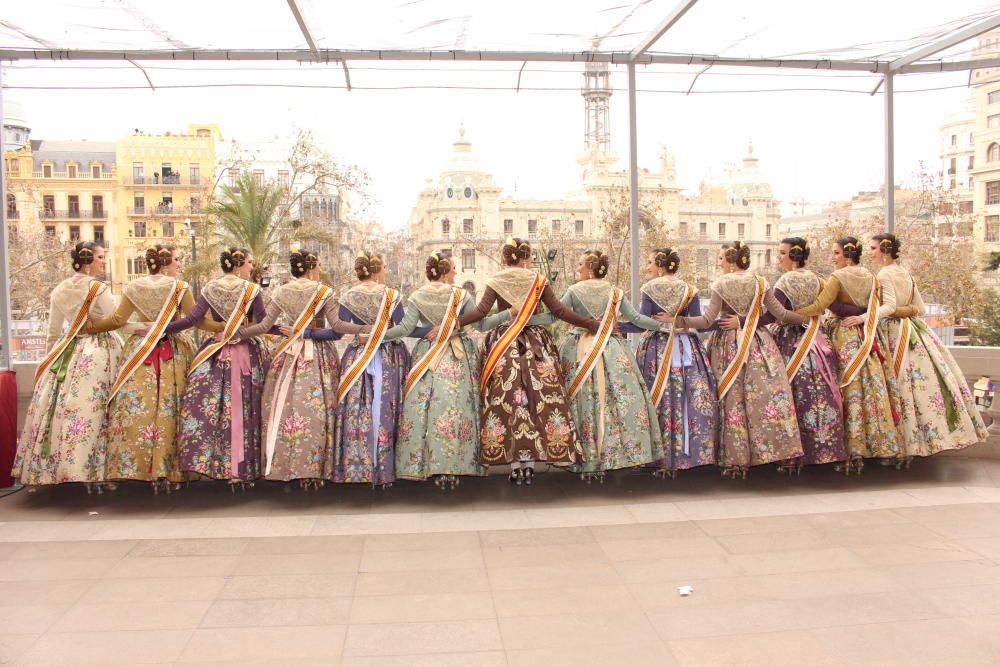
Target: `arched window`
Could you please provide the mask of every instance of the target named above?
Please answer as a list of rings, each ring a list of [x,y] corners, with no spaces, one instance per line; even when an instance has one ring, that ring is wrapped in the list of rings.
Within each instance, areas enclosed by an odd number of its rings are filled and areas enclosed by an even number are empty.
[[[1000,161],[1000,144],[996,143],[993,143],[989,145],[987,152],[987,162],[993,162]]]
[[[144,255],[139,255],[134,261],[133,266],[136,274],[141,274],[146,272],[146,263]]]

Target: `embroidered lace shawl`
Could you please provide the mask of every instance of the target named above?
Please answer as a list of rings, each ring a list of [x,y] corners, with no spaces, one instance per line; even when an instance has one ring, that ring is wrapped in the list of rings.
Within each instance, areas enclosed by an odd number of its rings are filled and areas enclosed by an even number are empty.
[[[842,288],[857,306],[867,306],[874,281],[874,276],[869,270],[861,266],[856,265],[842,268],[835,270],[832,275],[836,277],[840,283]]]
[[[222,277],[211,281],[203,288],[202,294],[218,315],[225,319],[229,317],[237,306],[242,296],[248,282],[232,274],[227,274]]]
[[[814,273],[806,269],[796,269],[782,274],[775,284],[774,288],[781,291],[789,299],[792,310],[808,306],[815,301],[820,291],[820,280]]]
[[[164,304],[171,295],[179,281],[169,276],[157,274],[136,279],[125,287],[124,294],[138,311],[133,317],[140,321],[149,322],[153,321],[163,308]]]
[[[419,288],[410,294],[409,301],[419,312],[424,321],[436,326],[440,324],[444,319],[453,291],[459,288],[447,283],[432,282]],[[466,292],[460,302],[460,312],[464,304],[470,298]]]
[[[359,283],[350,288],[344,295],[340,304],[347,307],[354,315],[367,324],[373,324],[377,318],[379,307],[386,289],[386,286],[373,280],[368,280]]]
[[[487,282],[487,286],[491,288],[502,298],[514,308],[519,309],[526,299],[532,284],[538,273],[532,270],[518,267],[513,267],[501,271],[493,275]]]
[[[607,280],[599,279],[588,279],[576,283],[569,287],[569,291],[571,291],[587,310],[591,318],[598,319],[602,318],[609,302],[612,289],[612,285]]]
[[[661,276],[647,282],[640,288],[642,293],[649,297],[659,308],[668,313],[677,313],[680,309],[687,291],[688,284],[674,276]]]
[[[745,316],[749,313],[756,291],[756,274],[747,271],[745,272],[736,272],[724,275],[715,281],[712,288],[737,315]]]

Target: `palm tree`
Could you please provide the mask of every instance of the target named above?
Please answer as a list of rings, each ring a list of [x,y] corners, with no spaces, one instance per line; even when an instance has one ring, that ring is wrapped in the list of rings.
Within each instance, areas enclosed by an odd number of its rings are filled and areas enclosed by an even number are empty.
[[[216,229],[222,243],[249,249],[253,255],[258,275],[276,257],[283,227],[281,205],[284,198],[284,190],[269,183],[258,183],[253,174],[243,173],[235,184],[222,186],[219,197],[209,209],[216,221]]]

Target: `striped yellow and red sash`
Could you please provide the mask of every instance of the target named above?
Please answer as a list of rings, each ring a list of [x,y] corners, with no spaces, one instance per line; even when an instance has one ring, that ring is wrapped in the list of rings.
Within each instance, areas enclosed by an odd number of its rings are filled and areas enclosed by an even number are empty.
[[[203,348],[191,362],[188,373],[193,373],[199,366],[218,352],[236,335],[241,324],[247,316],[254,300],[259,292],[259,286],[249,281],[241,298],[227,320],[222,332],[218,334],[219,338],[213,343]]]
[[[128,359],[124,361],[109,394],[108,402],[109,404],[154,348],[161,337],[166,327],[177,311],[187,287],[182,281],[176,281],[174,288],[145,336]]]
[[[396,289],[387,287],[366,345],[350,367],[342,374],[337,393],[337,399],[338,403],[343,401],[347,394],[364,372],[374,355],[378,352],[391,323],[391,318],[399,293]]]
[[[808,325],[803,335],[786,365],[786,376],[790,382],[794,378],[812,347],[820,328],[820,316],[811,317]]]
[[[664,392],[669,374],[672,357],[672,353],[675,343],[675,334],[673,326],[672,326],[658,370],[654,380],[651,392],[651,399],[654,406],[658,405]],[[696,293],[695,287],[687,283],[686,288],[686,293],[675,314],[675,326],[677,314],[683,311],[690,303],[693,299]]]
[[[909,348],[909,341],[911,333],[911,323],[909,318],[900,318],[900,332],[895,344],[895,348],[893,352],[893,366],[894,376],[899,380],[904,370]]]
[[[90,285],[85,299],[70,324],[69,328],[39,364],[34,375],[34,382],[37,384],[44,374],[60,356],[82,329],[87,320],[91,308],[97,297],[105,286],[102,282],[94,280]]]
[[[523,330],[534,313],[540,300],[546,284],[546,280],[540,273],[535,278],[523,303],[516,316],[507,329],[499,338],[486,358],[480,380],[480,392],[484,395],[489,380],[497,365],[505,352]]]
[[[601,356],[614,330],[618,312],[623,296],[623,291],[617,288],[612,288],[608,305],[602,319],[597,333],[592,336],[593,341],[590,349],[584,352],[585,356],[570,384],[567,393],[567,399],[572,400],[583,384],[590,375]],[[583,348],[583,341],[589,337],[585,334],[581,339],[581,348]]]
[[[449,346],[451,337],[456,333],[459,314],[459,310],[463,296],[464,290],[454,288],[436,340],[428,352],[422,359],[413,366],[407,378],[404,393],[404,397],[409,394],[423,375],[432,368],[436,368],[439,361],[445,350]]]
[[[840,386],[844,387],[852,383],[863,366],[872,350],[875,341],[878,318],[879,296],[879,281],[873,277],[873,283],[869,299],[864,327],[864,334],[861,345],[855,354],[844,368],[841,374]]]
[[[317,288],[310,302],[299,315],[293,325],[291,334],[277,346],[272,356],[276,358],[290,348],[293,343],[298,340],[308,326],[315,318],[316,314],[323,305],[332,292],[331,288],[321,284]]]
[[[721,400],[732,386],[749,356],[750,346],[754,336],[759,319],[762,314],[764,297],[766,289],[764,279],[759,276],[755,276],[755,294],[744,327],[738,334],[737,349],[736,354],[723,373],[718,383],[718,396]]]

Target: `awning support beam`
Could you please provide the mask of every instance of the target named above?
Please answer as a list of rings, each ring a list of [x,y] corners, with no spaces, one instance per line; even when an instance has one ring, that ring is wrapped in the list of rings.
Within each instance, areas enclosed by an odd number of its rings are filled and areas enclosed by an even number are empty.
[[[645,53],[696,4],[697,0],[682,0],[653,31],[649,33],[637,47],[630,52],[630,60],[634,60]]]
[[[887,71],[895,73],[905,67],[963,42],[1000,26],[1000,12],[985,19],[975,22],[964,28],[949,34],[935,41],[914,50],[890,62]]]

